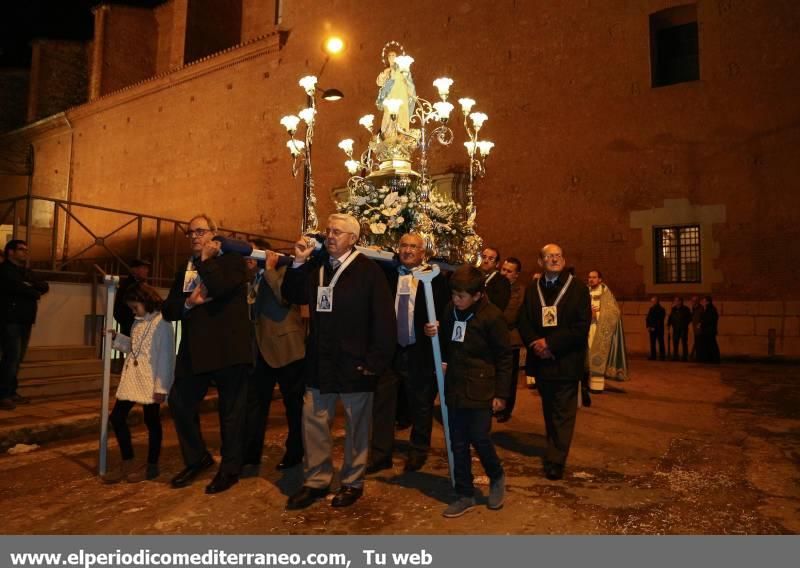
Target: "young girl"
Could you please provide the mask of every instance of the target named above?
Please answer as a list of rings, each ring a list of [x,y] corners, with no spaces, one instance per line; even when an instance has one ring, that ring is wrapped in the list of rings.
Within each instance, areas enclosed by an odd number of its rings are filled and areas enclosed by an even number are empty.
[[[173,382],[175,362],[174,335],[172,324],[162,319],[160,308],[162,299],[154,288],[140,282],[125,293],[124,300],[135,315],[130,337],[115,333],[111,330],[114,348],[127,354],[110,419],[122,454],[122,461],[119,469],[108,474],[104,480],[111,483],[121,481],[140,481],[141,475],[132,476],[134,455],[130,431],[127,424],[127,417],[136,402],[143,405],[144,421],[148,429],[149,439],[147,466],[143,476],[150,481],[159,475],[158,461],[162,442],[162,429],[160,419],[160,404],[165,401]]]

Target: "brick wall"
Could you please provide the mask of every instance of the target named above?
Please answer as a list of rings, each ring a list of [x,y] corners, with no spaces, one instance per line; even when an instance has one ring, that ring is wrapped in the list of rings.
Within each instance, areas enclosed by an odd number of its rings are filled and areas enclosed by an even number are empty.
[[[241,41],[246,42],[275,31],[275,13],[277,0],[241,0],[242,8],[242,20]]]
[[[158,27],[154,10],[117,5],[109,5],[105,25],[105,41],[103,51],[101,94],[106,94],[151,77],[156,73],[157,52],[159,44]]]
[[[340,32],[348,41],[348,51],[328,63],[319,84],[343,89],[346,98],[338,103],[320,103],[314,157],[315,180],[322,216],[334,208],[328,192],[345,184],[344,156],[335,145],[342,137],[356,137],[359,149],[365,143],[356,119],[374,108],[381,47],[389,39],[399,39],[416,59],[413,69],[419,95],[434,99],[433,79],[444,74],[454,77],[453,97],[472,96],[490,117],[481,135],[498,144],[488,162],[488,176],[476,183],[479,229],[484,238],[532,269],[538,248],[545,242],[558,241],[579,273],[599,267],[620,299],[644,298],[643,267],[635,252],[643,243],[642,229],[631,227],[631,213],[661,208],[667,200],[686,200],[693,206],[724,206],[725,220],[711,226],[716,268],[722,277],[712,290],[722,300],[785,300],[793,296],[800,255],[800,197],[796,180],[800,78],[794,71],[800,63],[799,18],[792,4],[749,1],[699,2],[701,81],[650,89],[648,14],[681,1],[582,3],[499,0],[490,3],[443,0],[433,12],[423,0],[408,0],[401,11],[375,6],[365,18],[362,1],[338,0],[333,11],[323,2],[296,0],[284,4],[283,27],[289,31],[284,49],[252,55],[247,46],[72,111],[75,128],[74,199],[182,218],[189,209],[206,209],[229,225],[291,237],[299,226],[301,179],[291,179],[280,116],[301,109],[305,99],[296,82],[303,74],[318,73],[325,57],[319,48],[327,32]],[[433,174],[465,167],[464,133],[453,123],[456,140],[451,148],[434,147],[430,155]],[[249,15],[241,34],[255,34]],[[686,285],[683,296],[697,292]]]
[[[240,43],[242,34],[242,0],[189,0],[186,27],[185,62],[190,63]]]
[[[28,121],[34,121],[58,113],[87,101],[88,77],[88,48],[85,42],[40,39],[34,41],[32,45],[33,53],[31,73],[31,91],[29,95]]]

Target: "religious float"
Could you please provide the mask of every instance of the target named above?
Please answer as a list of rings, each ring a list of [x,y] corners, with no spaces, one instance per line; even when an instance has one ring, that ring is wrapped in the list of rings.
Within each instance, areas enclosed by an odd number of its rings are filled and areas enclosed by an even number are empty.
[[[384,46],[381,56],[385,67],[376,80],[378,91],[376,107],[383,112],[380,124],[376,126],[374,114],[362,115],[357,124],[369,133],[365,149],[358,154],[354,139],[344,139],[337,145],[346,156],[345,166],[350,175],[347,196],[336,204],[339,212],[352,214],[362,224],[361,245],[389,252],[396,251],[400,237],[407,232],[417,232],[425,239],[427,255],[450,264],[477,263],[483,242],[476,229],[476,209],[473,196],[474,181],[485,174],[485,161],[495,144],[478,136],[489,116],[475,110],[476,100],[466,97],[458,99],[466,135],[465,147],[468,159],[468,181],[464,203],[460,203],[439,190],[429,171],[429,153],[434,143],[449,146],[455,138],[451,125],[454,106],[449,100],[454,81],[446,76],[433,81],[439,100],[431,102],[417,95],[411,69],[414,60],[398,42],[392,41]],[[307,106],[296,115],[286,115],[280,120],[289,135],[287,146],[293,159],[292,172],[297,175],[299,162],[303,162],[304,174],[303,233],[313,233],[318,229],[311,157],[316,109],[315,96],[317,77],[305,76],[298,82],[307,94]],[[299,135],[299,126],[304,126],[303,136]]]

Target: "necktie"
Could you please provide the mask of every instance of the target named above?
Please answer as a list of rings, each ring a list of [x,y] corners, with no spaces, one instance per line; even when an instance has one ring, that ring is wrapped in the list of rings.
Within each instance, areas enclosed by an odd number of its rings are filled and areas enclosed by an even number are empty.
[[[398,294],[397,321],[397,330],[398,344],[405,348],[409,344],[410,338],[410,328],[409,313],[410,294]]]
[[[408,275],[412,273],[412,270],[401,264],[398,268],[398,273],[401,275]]]
[[[329,261],[331,267],[334,272],[342,265],[341,261],[335,258],[331,257]]]

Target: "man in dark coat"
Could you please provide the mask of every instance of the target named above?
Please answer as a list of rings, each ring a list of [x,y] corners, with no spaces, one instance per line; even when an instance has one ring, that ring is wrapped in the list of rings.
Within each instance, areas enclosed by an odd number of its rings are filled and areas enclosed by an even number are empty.
[[[246,384],[247,373],[252,364],[251,335],[252,331],[248,316],[247,293],[247,269],[244,258],[236,253],[220,254],[220,244],[213,240],[217,225],[206,215],[198,215],[190,221],[187,237],[191,239],[193,255],[184,269],[178,271],[162,311],[165,320],[181,322],[181,341],[176,362],[175,382],[168,398],[186,468],[172,479],[172,487],[186,487],[204,470],[215,463],[207,449],[200,428],[198,408],[212,383],[216,385],[219,396],[219,410],[222,462],[214,479],[206,488],[206,493],[220,493],[237,483],[242,464],[243,440],[247,395]]]
[[[386,279],[380,267],[354,249],[360,230],[359,222],[350,215],[334,214],[328,218],[326,253],[312,259],[313,248],[302,238],[295,244],[295,264],[286,273],[282,287],[283,298],[292,304],[309,305],[311,327],[306,350],[306,390],[303,410],[304,486],[288,499],[287,509],[303,509],[326,494],[333,479],[331,426],[335,415],[337,401],[341,401],[346,415],[346,437],[344,463],[340,473],[341,487],[331,503],[335,507],[351,506],[362,494],[368,456],[373,397],[377,376],[385,372],[391,363],[396,341],[395,313]]]
[[[672,328],[672,360],[677,362],[679,343],[682,347],[682,361],[688,361],[688,332],[692,317],[690,309],[684,305],[683,298],[675,297],[673,304],[667,323],[668,326]]]
[[[650,353],[649,360],[656,360],[656,344],[658,345],[660,361],[665,359],[664,324],[666,313],[665,309],[661,306],[658,296],[651,297],[651,306],[646,316],[646,326],[649,332],[650,346]]]
[[[487,296],[489,300],[502,311],[506,310],[510,300],[511,294],[511,285],[508,279],[502,277],[499,268],[501,259],[499,249],[492,247],[486,247],[481,254],[481,263],[479,267],[485,276],[484,282]]]
[[[27,268],[28,254],[28,244],[23,240],[11,239],[4,248],[5,261],[0,264],[0,410],[12,410],[19,404],[26,404],[30,401],[17,393],[19,367],[25,356],[36,315],[39,298],[49,291],[49,285]]]
[[[712,363],[716,364],[720,363],[720,352],[717,339],[719,314],[712,302],[712,296],[706,296],[700,301],[703,309],[698,332],[697,360],[700,362]]]
[[[535,377],[541,397],[547,437],[547,448],[544,459],[545,476],[551,480],[562,479],[576,421],[578,389],[584,373],[589,328],[591,321],[591,305],[589,291],[585,284],[564,271],[565,261],[561,247],[555,244],[549,244],[541,249],[539,263],[545,270],[544,275],[527,291],[518,326],[523,341],[528,348],[527,373]]]
[[[397,411],[398,387],[402,388],[408,401],[408,409],[412,425],[409,452],[405,467],[405,471],[417,471],[424,465],[430,449],[433,420],[433,405],[436,394],[436,383],[431,340],[424,335],[424,327],[428,320],[424,285],[413,278],[410,271],[424,264],[425,246],[423,238],[417,234],[406,234],[399,240],[399,264],[387,263],[384,268],[390,290],[393,294],[397,325],[397,343],[391,367],[378,378],[374,399],[371,458],[367,473],[374,473],[392,467],[392,455],[394,443],[394,425]],[[441,274],[431,281],[438,320],[450,298],[446,275]]]

